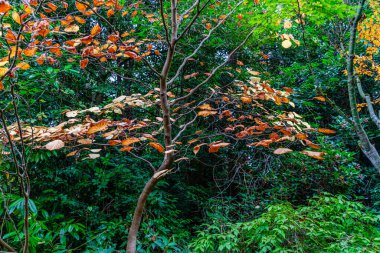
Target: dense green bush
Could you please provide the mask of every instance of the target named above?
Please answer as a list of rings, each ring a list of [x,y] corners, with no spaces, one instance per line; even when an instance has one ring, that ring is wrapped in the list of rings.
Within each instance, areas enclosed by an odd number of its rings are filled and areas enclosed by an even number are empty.
[[[380,231],[376,226],[380,220],[380,216],[366,210],[362,203],[351,201],[341,195],[335,196],[325,193],[310,200],[308,206],[294,208],[289,202],[269,206],[267,211],[258,218],[248,222],[217,225],[207,225],[206,229],[198,233],[198,238],[191,243],[194,252],[308,252],[380,252]]]

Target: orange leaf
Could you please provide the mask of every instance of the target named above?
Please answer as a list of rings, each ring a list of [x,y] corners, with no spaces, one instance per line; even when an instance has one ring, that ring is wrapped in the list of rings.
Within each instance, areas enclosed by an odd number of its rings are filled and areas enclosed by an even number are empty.
[[[193,153],[196,155],[199,151],[201,147],[202,146],[207,144],[205,143],[200,144],[196,145],[193,149]]]
[[[82,69],[86,68],[87,64],[88,65],[89,60],[90,59],[86,58],[80,61],[80,68]]]
[[[254,146],[259,147],[257,146],[269,147],[269,145],[274,141],[272,140],[262,140],[262,141],[250,144],[247,145],[250,146]]]
[[[251,97],[247,96],[242,96],[241,99],[242,102],[248,104],[252,103],[253,99]]]
[[[212,24],[211,23],[207,23],[206,25],[206,29],[209,30],[212,28]]]
[[[114,42],[118,41],[119,37],[118,35],[113,34],[109,36],[108,35],[108,39],[113,42]]]
[[[215,111],[207,110],[203,110],[201,111],[200,111],[196,114],[199,116],[204,117],[208,117],[208,116],[217,114],[217,112]]]
[[[57,10],[58,7],[52,3],[50,1],[47,5],[50,9],[54,11]]]
[[[4,0],[0,0],[0,13],[5,13],[12,9],[12,7],[10,6],[9,2]]]
[[[197,72],[187,75],[185,75],[184,78],[186,80],[192,78],[193,78],[199,75],[199,72]]]
[[[24,48],[23,52],[25,56],[30,57],[34,56],[35,52],[36,54],[37,48],[38,47],[29,47],[25,49]]]
[[[83,12],[85,12],[87,8],[87,6],[86,5],[76,1],[75,4],[75,5],[78,10],[78,11]]]
[[[225,147],[230,145],[230,143],[226,143],[220,142],[222,143],[212,143],[209,145],[209,149],[208,152],[210,153],[214,153],[218,152],[220,148]]]
[[[93,140],[89,139],[81,139],[77,140],[78,143],[84,145],[88,145],[93,143]]]
[[[315,159],[322,160],[324,159],[323,156],[325,153],[323,152],[318,152],[303,150],[305,151],[300,152],[306,155]]]
[[[135,148],[133,147],[124,147],[119,150],[122,152],[129,152]]]
[[[80,150],[76,150],[74,151],[73,151],[67,154],[66,157],[67,157],[75,156]]]
[[[301,140],[306,140],[307,139],[307,135],[303,133],[298,133],[294,136],[298,139]]]
[[[75,20],[79,23],[81,24],[85,24],[86,22],[86,20],[78,16],[75,16]]]
[[[36,61],[39,65],[41,65],[45,62],[46,56],[44,55],[39,55],[41,56],[37,58]]]
[[[322,128],[318,128],[318,132],[326,134],[334,134],[337,132],[334,130]]]
[[[110,17],[114,15],[115,11],[113,9],[109,9],[107,12],[107,17]]]
[[[237,60],[236,64],[240,66],[244,66],[244,63],[242,61],[238,60]]]
[[[159,152],[161,153],[165,151],[164,147],[160,144],[155,142],[150,142],[149,145],[150,146],[154,148]]]
[[[315,144],[312,142],[308,140],[305,140],[306,144],[307,145],[312,148],[315,149],[320,149],[320,145],[319,147],[317,144]]]
[[[107,120],[104,120],[100,121],[96,123],[88,129],[87,133],[88,135],[93,134],[97,132],[106,130],[108,127],[108,122]]]
[[[119,140],[111,140],[107,143],[111,146],[114,146],[119,144],[122,142]]]
[[[285,154],[293,151],[292,149],[286,148],[280,148],[276,149],[273,153],[277,155]]]
[[[122,140],[121,144],[124,146],[128,146],[134,143],[140,142],[140,139],[136,137],[131,137],[129,138],[128,138],[124,140]]]
[[[101,32],[101,28],[98,23],[91,29],[91,33],[89,33],[93,36],[94,36],[100,33]]]
[[[313,99],[323,102],[327,101],[326,100],[326,98],[322,96],[316,96],[318,97],[314,97]]]

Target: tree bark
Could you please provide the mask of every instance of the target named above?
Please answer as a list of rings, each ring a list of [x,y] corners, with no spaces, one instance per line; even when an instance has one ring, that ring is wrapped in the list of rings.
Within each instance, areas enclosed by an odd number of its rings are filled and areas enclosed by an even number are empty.
[[[170,41],[168,40],[168,51],[166,55],[166,59],[161,71],[159,74],[160,94],[160,101],[163,120],[165,150],[166,150],[164,159],[160,167],[146,184],[138,200],[129,232],[126,253],[136,253],[137,238],[138,232],[141,222],[142,215],[145,204],[149,195],[153,190],[156,185],[165,175],[169,173],[174,159],[172,136],[172,124],[170,120],[170,106],[167,94],[167,82],[168,76],[175,53],[175,49],[178,37],[177,5],[177,0],[171,0],[171,32]],[[160,0],[160,10],[165,29],[168,37],[169,35],[166,26],[163,7],[163,0]]]
[[[353,119],[353,123],[354,127],[359,139],[359,146],[363,152],[373,165],[378,171],[380,174],[380,157],[378,152],[374,146],[371,143],[361,123],[359,114],[357,108],[356,95],[356,91],[354,83],[354,65],[353,63],[355,50],[355,46],[357,27],[363,11],[365,0],[361,0],[360,5],[355,18],[353,22],[350,30],[350,34],[349,47],[347,58],[347,85],[349,97],[349,101],[351,113]]]
[[[127,248],[127,253],[133,253],[137,250],[136,249],[137,236],[140,225],[144,207],[148,197],[158,182],[159,178],[155,178],[155,176],[153,176],[146,184],[144,188],[139,197],[136,208],[135,209],[132,222],[129,231],[128,235]]]

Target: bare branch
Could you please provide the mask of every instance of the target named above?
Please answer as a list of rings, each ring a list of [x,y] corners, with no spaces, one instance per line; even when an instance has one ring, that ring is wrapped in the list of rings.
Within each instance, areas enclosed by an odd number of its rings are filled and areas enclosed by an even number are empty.
[[[191,96],[201,87],[209,81],[220,68],[227,64],[233,54],[243,46],[252,35],[254,32],[256,27],[254,27],[251,31],[241,43],[229,54],[227,58],[224,62],[213,69],[210,74],[204,81],[199,84],[194,88],[187,94],[172,101],[172,105],[173,105]]]
[[[184,59],[182,63],[178,68],[176,74],[172,77],[170,81],[168,81],[168,85],[171,85],[180,74],[184,67],[190,58],[191,59],[195,54],[199,53],[198,52],[202,47],[205,42],[210,38],[212,34],[228,17],[233,14],[236,9],[243,1],[242,1],[238,3],[238,4],[233,10],[226,15],[226,18],[218,22],[218,24],[210,30],[206,37],[202,40],[196,49],[188,56]]]
[[[378,116],[377,116],[373,107],[371,99],[369,95],[364,93],[361,82],[360,78],[357,75],[356,77],[356,81],[358,90],[361,97],[366,101],[367,105],[368,111],[372,120],[376,125],[379,130],[380,130],[380,120]]]
[[[163,24],[165,31],[165,35],[168,46],[170,46],[169,32],[166,22],[164,12],[163,0],[160,0],[160,13]]]

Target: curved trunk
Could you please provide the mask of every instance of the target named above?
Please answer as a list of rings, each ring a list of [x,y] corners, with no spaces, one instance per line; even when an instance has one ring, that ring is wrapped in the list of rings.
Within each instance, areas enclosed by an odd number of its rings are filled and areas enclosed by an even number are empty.
[[[136,208],[135,209],[132,222],[129,231],[128,235],[127,248],[127,253],[135,253],[136,249],[136,244],[138,231],[140,226],[142,216],[144,207],[147,199],[149,195],[152,191],[159,180],[159,178],[155,178],[155,176],[153,176],[146,184],[144,188],[139,197]]]
[[[348,53],[347,58],[347,80],[349,100],[352,118],[353,118],[353,124],[356,132],[359,138],[359,145],[361,149],[366,156],[377,170],[380,174],[380,157],[379,153],[370,141],[367,134],[364,129],[361,123],[359,114],[357,110],[356,93],[354,82],[354,62],[353,64],[355,49],[355,45],[357,28],[359,21],[362,16],[365,0],[361,0],[357,13],[350,30],[350,37]],[[363,93],[363,92],[359,87],[359,93]]]
[[[139,197],[134,213],[132,222],[129,230],[127,243],[127,247],[126,252],[129,253],[136,253],[137,237],[140,226],[143,212],[145,204],[149,195],[153,190],[157,183],[166,175],[171,171],[168,169],[161,169],[153,175],[150,179],[145,185],[145,186]],[[172,162],[172,158],[170,158],[164,162],[164,166],[169,168]]]

